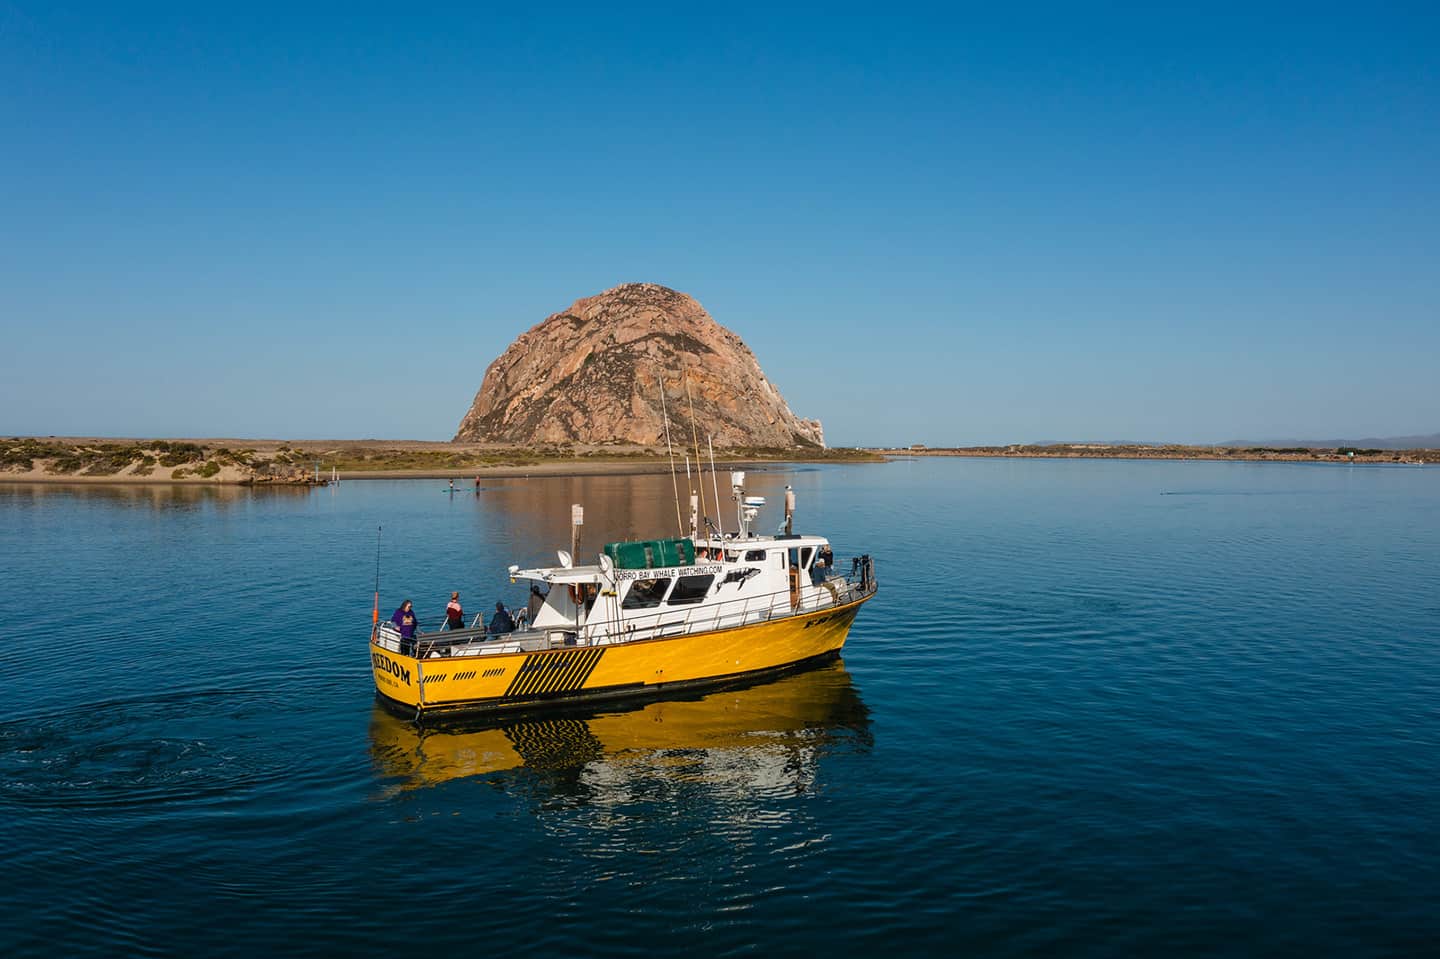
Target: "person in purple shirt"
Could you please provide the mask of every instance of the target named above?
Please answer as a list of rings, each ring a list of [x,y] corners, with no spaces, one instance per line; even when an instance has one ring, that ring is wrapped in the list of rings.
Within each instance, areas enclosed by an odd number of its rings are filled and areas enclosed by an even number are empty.
[[[417,620],[411,600],[405,599],[391,617],[391,622],[397,626],[402,639],[401,652],[408,655],[413,653],[417,626]]]

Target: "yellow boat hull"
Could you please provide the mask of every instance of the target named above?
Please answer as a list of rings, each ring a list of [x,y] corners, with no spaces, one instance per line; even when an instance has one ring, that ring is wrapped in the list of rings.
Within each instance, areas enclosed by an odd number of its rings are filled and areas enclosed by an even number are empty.
[[[871,597],[867,596],[855,602],[807,614],[733,628],[658,639],[507,654],[416,659],[370,644],[372,671],[378,693],[392,705],[419,713],[443,711],[498,711],[532,708],[545,703],[615,699],[651,695],[667,690],[698,688],[774,672],[839,655],[859,607]]]
[[[678,749],[686,752],[683,775],[693,778],[692,755],[699,750],[717,757],[743,753],[743,762],[717,760],[729,784],[737,776],[798,777],[797,787],[804,783],[818,743],[852,733],[862,748],[869,738],[869,715],[841,662],[736,689],[661,700],[633,709],[577,708],[565,716],[483,716],[475,722],[451,722],[428,728],[394,715],[394,711],[377,704],[370,726],[371,752],[377,768],[401,789],[431,788],[453,780],[528,767],[537,771],[598,763],[608,767],[602,781],[612,785],[627,782],[627,770],[639,768],[647,775],[668,775],[667,755]]]

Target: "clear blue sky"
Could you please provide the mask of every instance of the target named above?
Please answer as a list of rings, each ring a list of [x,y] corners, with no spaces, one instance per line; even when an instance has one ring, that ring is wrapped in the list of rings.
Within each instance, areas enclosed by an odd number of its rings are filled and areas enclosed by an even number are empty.
[[[609,5],[277,5],[0,3],[0,433],[449,438],[493,358],[520,332],[579,297],[628,281],[657,281],[692,294],[750,345],[799,415],[821,417],[834,444],[955,444],[1084,438],[1177,440],[1385,435],[1440,431],[1440,23],[1436,4],[1226,4],[853,6],[611,9]]]

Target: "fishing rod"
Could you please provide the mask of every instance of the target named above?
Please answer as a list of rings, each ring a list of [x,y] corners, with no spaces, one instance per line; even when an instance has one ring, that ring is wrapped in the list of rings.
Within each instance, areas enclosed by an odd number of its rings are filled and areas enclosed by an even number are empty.
[[[678,493],[678,483],[668,420],[668,413],[665,398],[665,393],[662,373],[657,378],[662,406],[662,415],[664,419],[665,435],[670,464],[677,520],[677,535],[683,539],[684,530]]]
[[[712,476],[712,486],[717,514],[717,528],[721,539],[724,540],[723,519],[723,513],[720,507],[720,502],[718,490],[718,483],[713,450],[713,435],[707,432],[707,444],[709,448],[709,454]]]
[[[378,626],[380,566],[380,541],[382,526],[377,526],[376,566],[375,577],[374,603],[372,609],[372,642],[374,642],[378,634]]]
[[[708,515],[706,509],[706,500],[703,479],[703,461],[700,452],[693,400],[688,377],[688,364],[685,368],[685,383],[687,398],[689,405],[692,433],[692,440],[695,453],[700,503],[700,511],[706,525],[708,526]]]

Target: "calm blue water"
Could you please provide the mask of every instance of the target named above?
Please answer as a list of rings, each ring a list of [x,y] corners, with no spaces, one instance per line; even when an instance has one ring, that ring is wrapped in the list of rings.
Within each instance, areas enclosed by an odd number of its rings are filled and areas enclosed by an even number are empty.
[[[908,955],[1422,954],[1440,942],[1440,470],[1309,465],[962,459],[751,473],[755,493],[797,487],[801,529],[829,533],[840,556],[874,553],[882,591],[860,614],[842,664],[751,688],[633,710],[421,731],[375,708],[366,655],[377,525],[382,525],[382,613],[408,595],[433,620],[454,588],[472,611],[521,596],[503,578],[508,563],[545,563],[568,539],[569,503],[586,504],[586,543],[674,529],[668,477],[491,480],[479,495],[444,495],[441,481],[361,482],[306,492],[0,486],[0,609],[9,632],[0,654],[7,714],[0,726],[0,941],[6,955],[415,955],[423,949],[532,956],[807,955],[817,950]]]

